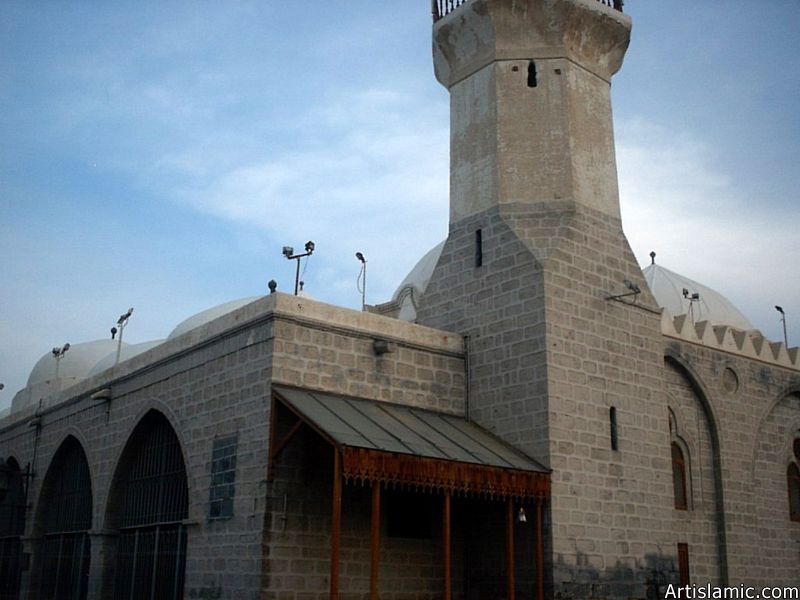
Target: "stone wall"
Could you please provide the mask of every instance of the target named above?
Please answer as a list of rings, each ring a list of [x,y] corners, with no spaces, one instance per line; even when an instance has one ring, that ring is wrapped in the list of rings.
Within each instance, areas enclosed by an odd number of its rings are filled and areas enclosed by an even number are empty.
[[[479,423],[553,469],[550,520],[551,592],[562,598],[646,597],[648,590],[674,579],[676,547],[672,537],[672,487],[668,416],[663,391],[663,349],[659,313],[624,238],[619,221],[595,211],[555,202],[497,208],[454,224],[417,316],[421,322],[465,334],[469,340],[469,415]],[[643,290],[634,303],[607,300],[607,296],[627,292],[623,280],[637,282]],[[609,412],[612,406],[618,410],[619,451],[611,450]],[[476,229],[482,229],[483,265],[474,265]]]
[[[287,571],[263,562],[281,555],[283,545],[272,546],[264,536],[286,512],[276,498],[282,498],[281,487],[266,482],[272,381],[456,413],[463,411],[464,371],[461,337],[415,325],[279,294],[257,301],[52,396],[43,397],[39,406],[14,413],[0,422],[0,457],[13,456],[23,467],[30,462],[34,473],[30,486],[25,551],[33,555],[32,567],[23,574],[23,597],[35,597],[40,568],[38,551],[41,528],[36,526],[43,509],[40,494],[44,477],[58,448],[69,435],[78,439],[86,454],[91,475],[93,502],[89,598],[112,597],[116,507],[110,505],[109,490],[124,448],[138,422],[152,409],[165,415],[180,441],[187,472],[189,500],[185,598],[258,598],[263,590],[280,589],[283,597],[316,585],[312,578],[301,585],[291,575],[327,577],[328,548],[315,552],[311,533],[304,534],[301,552],[314,554],[313,573],[306,571],[307,563],[292,563]],[[210,492],[214,440],[236,439],[235,494],[232,516],[212,517]],[[315,508],[331,490],[323,479],[312,484],[312,505],[292,504],[304,525],[321,512]],[[429,548],[405,548],[396,565],[415,560],[420,567],[420,580],[434,577],[420,566],[431,564]],[[345,563],[359,590],[368,574],[362,550],[355,549]],[[109,389],[110,401],[90,399],[95,392]],[[386,354],[375,353],[374,340],[386,341]],[[361,538],[358,532],[344,539],[348,544]],[[352,504],[362,511],[357,491]],[[327,528],[315,533],[328,539]]]
[[[181,443],[189,487],[188,544],[185,591],[188,597],[220,593],[225,598],[256,598],[260,585],[261,528],[265,496],[263,460],[267,446],[268,375],[270,366],[272,327],[263,322],[251,328],[218,333],[191,350],[184,349],[165,357],[155,350],[147,367],[114,380],[102,375],[85,384],[63,392],[61,403],[53,403],[38,414],[38,427],[29,426],[29,419],[7,418],[0,433],[0,455],[15,457],[22,466],[29,462],[34,473],[29,490],[30,509],[27,514],[25,549],[33,554],[32,568],[23,574],[23,596],[36,595],[40,567],[36,551],[42,531],[37,525],[44,508],[39,493],[53,456],[68,435],[77,438],[84,450],[90,467],[93,501],[91,538],[90,598],[112,596],[115,533],[107,527],[118,507],[108,506],[109,488],[124,447],[137,423],[149,410],[157,410],[167,418]],[[217,521],[209,521],[209,491],[213,440],[234,434],[239,436],[234,517]],[[90,391],[100,386],[111,386],[113,400],[108,402],[89,399]]]
[[[724,541],[726,546],[728,579],[731,585],[791,585],[797,583],[797,563],[800,544],[800,523],[790,521],[786,472],[791,456],[791,442],[800,435],[800,374],[797,370],[701,345],[665,338],[666,352],[670,365],[670,407],[677,406],[678,429],[695,427],[691,422],[699,409],[688,406],[706,407],[700,423],[701,436],[705,437],[703,427],[718,431],[718,461],[724,507]],[[709,450],[702,442],[692,457],[691,469],[703,473],[702,490],[697,489],[697,478],[693,476],[694,515],[682,515],[679,521],[703,519],[703,511],[709,512],[707,493],[715,485],[704,464],[703,454]],[[697,539],[697,530],[690,536],[685,529],[681,531],[690,545],[690,559],[707,552],[708,545]]]

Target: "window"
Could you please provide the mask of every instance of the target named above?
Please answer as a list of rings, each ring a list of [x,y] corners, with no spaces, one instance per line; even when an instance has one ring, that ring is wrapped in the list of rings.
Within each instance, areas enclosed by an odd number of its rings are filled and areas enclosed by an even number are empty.
[[[233,516],[233,501],[235,493],[236,458],[238,436],[232,436],[224,438],[214,439],[212,454],[211,481],[209,492],[210,499],[209,518],[216,519],[229,518]]]
[[[682,586],[686,586],[690,585],[690,576],[689,559],[688,544],[684,543],[677,543],[678,555],[678,563],[679,585]]]
[[[39,599],[77,600],[87,598],[90,555],[90,541],[88,535],[92,522],[92,495],[89,469],[85,454],[79,442],[70,436],[62,445],[54,457],[43,484],[42,499],[44,534],[41,555],[41,569]]]
[[[618,432],[617,415],[617,411],[616,407],[611,407],[609,412],[610,426],[610,432],[611,446],[612,450],[617,451],[618,449]]]
[[[17,598],[18,594],[22,555],[21,537],[24,532],[25,522],[25,496],[23,476],[18,464],[12,457],[5,461],[9,472],[9,484],[8,491],[0,503],[0,600],[9,600]]]
[[[674,495],[674,507],[678,510],[688,510],[686,478],[686,471],[684,458],[684,454],[678,444],[673,442],[671,445],[672,451],[672,462]]]
[[[789,495],[790,513],[791,520],[796,521],[800,521],[800,470],[796,464],[793,463],[789,465],[787,472],[787,478]]]
[[[170,424],[161,413],[152,410],[142,420],[134,431],[123,453],[119,474],[115,479],[121,513],[117,518],[120,532],[117,549],[116,588],[115,598],[127,597],[139,600],[167,600],[183,598],[183,591],[187,536],[184,520],[188,514],[188,494],[187,477],[180,444]]]

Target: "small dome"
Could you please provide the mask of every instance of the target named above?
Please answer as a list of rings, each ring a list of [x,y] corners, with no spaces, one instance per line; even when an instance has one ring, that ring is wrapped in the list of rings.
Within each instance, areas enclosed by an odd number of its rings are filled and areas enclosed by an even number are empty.
[[[67,385],[74,383],[88,377],[93,367],[104,357],[112,352],[116,353],[117,341],[109,339],[73,344],[60,360],[58,378]],[[30,374],[27,383],[27,387],[54,380],[56,373],[56,360],[51,351],[37,361]],[[123,349],[127,346],[123,341]]]
[[[190,317],[178,324],[167,337],[167,340],[171,340],[192,330],[208,323],[224,315],[236,310],[261,298],[261,295],[227,302],[205,310]]]
[[[439,243],[426,253],[416,264],[400,284],[394,293],[392,299],[397,300],[408,288],[412,289],[414,294],[421,295],[425,292],[445,244],[446,240]]]
[[[445,244],[445,240],[436,245],[420,259],[400,284],[392,296],[392,300],[400,306],[397,316],[398,319],[411,322],[416,322],[416,311],[418,300],[426,291]]]
[[[163,338],[160,340],[156,340],[134,344],[123,344],[120,354],[119,363],[123,362],[156,346],[164,342]],[[105,356],[95,364],[86,377],[91,377],[100,373],[112,367],[117,363],[116,358],[116,349]]]
[[[747,331],[756,329],[746,317],[726,298],[714,290],[656,264],[651,264],[643,270],[643,274],[659,306],[665,308],[675,316],[690,313],[694,322],[707,321],[714,325],[725,325]],[[698,294],[698,299],[692,302],[684,293],[685,289],[690,297],[694,294]]]

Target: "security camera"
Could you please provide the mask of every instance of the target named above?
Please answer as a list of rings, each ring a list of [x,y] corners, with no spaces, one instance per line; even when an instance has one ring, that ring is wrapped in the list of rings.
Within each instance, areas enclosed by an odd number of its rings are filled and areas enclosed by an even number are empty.
[[[294,250],[293,247],[288,246],[284,246],[282,250],[282,254],[287,258],[289,258],[294,254]]]

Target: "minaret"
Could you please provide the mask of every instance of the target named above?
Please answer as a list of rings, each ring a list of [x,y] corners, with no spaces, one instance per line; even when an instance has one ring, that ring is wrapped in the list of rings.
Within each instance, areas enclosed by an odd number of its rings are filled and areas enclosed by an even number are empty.
[[[626,15],[598,0],[520,0],[513,2],[471,0],[436,20],[433,33],[434,70],[438,81],[450,91],[451,121],[451,223],[500,203],[565,201],[578,203],[620,218],[610,98],[610,77],[619,70],[630,39],[631,21]]]
[[[419,323],[460,333],[467,338],[469,361],[468,417],[552,468],[552,493],[545,530],[547,597],[588,599],[656,598],[658,586],[673,580],[677,549],[671,533],[673,524],[669,427],[664,392],[664,355],[659,312],[623,232],[620,215],[610,96],[610,77],[620,69],[632,27],[618,0],[439,0],[434,7],[433,50],[436,78],[451,92],[450,223],[447,241],[416,313]]]

